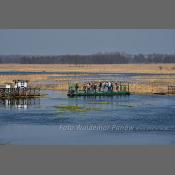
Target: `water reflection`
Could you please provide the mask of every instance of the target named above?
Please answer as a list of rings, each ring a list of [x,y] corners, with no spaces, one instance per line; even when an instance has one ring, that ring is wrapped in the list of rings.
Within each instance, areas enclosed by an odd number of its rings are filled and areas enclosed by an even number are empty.
[[[12,109],[10,108],[23,109],[27,109],[31,107],[32,106],[37,106],[35,105],[39,106],[40,104],[40,99],[38,98],[21,98],[17,99],[0,99],[0,107],[3,108]]]

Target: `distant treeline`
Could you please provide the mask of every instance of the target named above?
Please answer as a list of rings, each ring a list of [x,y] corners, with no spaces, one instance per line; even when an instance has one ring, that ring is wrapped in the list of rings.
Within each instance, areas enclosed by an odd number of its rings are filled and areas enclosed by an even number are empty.
[[[154,54],[142,55],[144,54],[131,55],[117,52],[117,53],[100,54],[86,55],[64,55],[48,56],[44,56],[18,55],[0,56],[0,64],[8,64],[12,63],[17,64],[116,64],[145,63],[147,64],[152,63],[175,63],[175,53],[174,55],[166,54]]]

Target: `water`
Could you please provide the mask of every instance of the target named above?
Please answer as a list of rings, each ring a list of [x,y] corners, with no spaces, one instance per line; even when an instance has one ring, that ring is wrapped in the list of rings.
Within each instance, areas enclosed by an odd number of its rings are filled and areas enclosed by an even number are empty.
[[[91,97],[67,98],[65,91],[43,91],[49,95],[43,98],[37,99],[9,101],[1,100],[0,103],[0,144],[38,144],[72,144],[86,144],[109,144],[107,145],[116,144],[175,144],[175,96],[162,96],[152,95],[154,96],[139,95],[107,97]],[[77,106],[83,109],[82,111],[61,110],[60,106]]]

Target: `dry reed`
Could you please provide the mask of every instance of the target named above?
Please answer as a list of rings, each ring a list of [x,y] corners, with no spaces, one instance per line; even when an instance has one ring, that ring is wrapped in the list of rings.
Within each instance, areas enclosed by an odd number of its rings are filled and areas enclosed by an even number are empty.
[[[175,64],[132,64],[102,65],[70,65],[66,64],[62,65],[58,64],[46,65],[26,65],[14,64],[12,65],[0,64],[0,71],[9,71],[40,72],[67,72],[66,77],[60,77],[66,74],[51,74],[53,75],[48,74],[18,75],[0,75],[0,84],[11,83],[15,79],[25,79],[30,81],[30,85],[36,87],[40,87],[41,89],[58,90],[68,90],[68,85],[70,81],[80,81],[84,78],[80,76],[85,74],[81,74],[81,72],[112,73],[138,73],[155,74],[153,73],[160,74],[165,74],[160,76],[151,76],[147,75],[141,76],[136,76],[132,81],[130,85],[130,91],[136,93],[141,93],[143,94],[148,93],[152,93],[167,92],[167,85],[175,85],[175,76],[172,74],[175,74]],[[80,77],[77,79],[72,78],[73,74],[69,74],[69,72],[75,72],[75,73],[79,72]],[[51,81],[51,83],[45,84],[41,84],[40,81]],[[53,84],[52,81],[59,82]],[[52,78],[49,77],[52,76]]]

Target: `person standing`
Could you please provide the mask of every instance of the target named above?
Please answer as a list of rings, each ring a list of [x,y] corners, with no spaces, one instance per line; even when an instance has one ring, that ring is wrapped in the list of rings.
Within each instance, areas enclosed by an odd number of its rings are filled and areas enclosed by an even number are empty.
[[[77,94],[78,90],[79,87],[77,82],[75,85],[75,91]]]
[[[87,92],[90,92],[90,88],[91,86],[89,82],[87,85]]]
[[[111,90],[113,93],[113,85],[114,83],[112,81],[111,86]]]
[[[94,91],[96,94],[97,87],[96,82],[94,85]]]
[[[83,90],[85,94],[86,92],[86,90],[87,88],[85,83],[83,86]]]
[[[117,82],[115,83],[116,89],[117,93],[119,91],[119,87]]]
[[[100,82],[99,85],[99,93],[101,91],[102,87],[102,82]]]
[[[108,82],[108,91],[111,91],[111,82]]]

